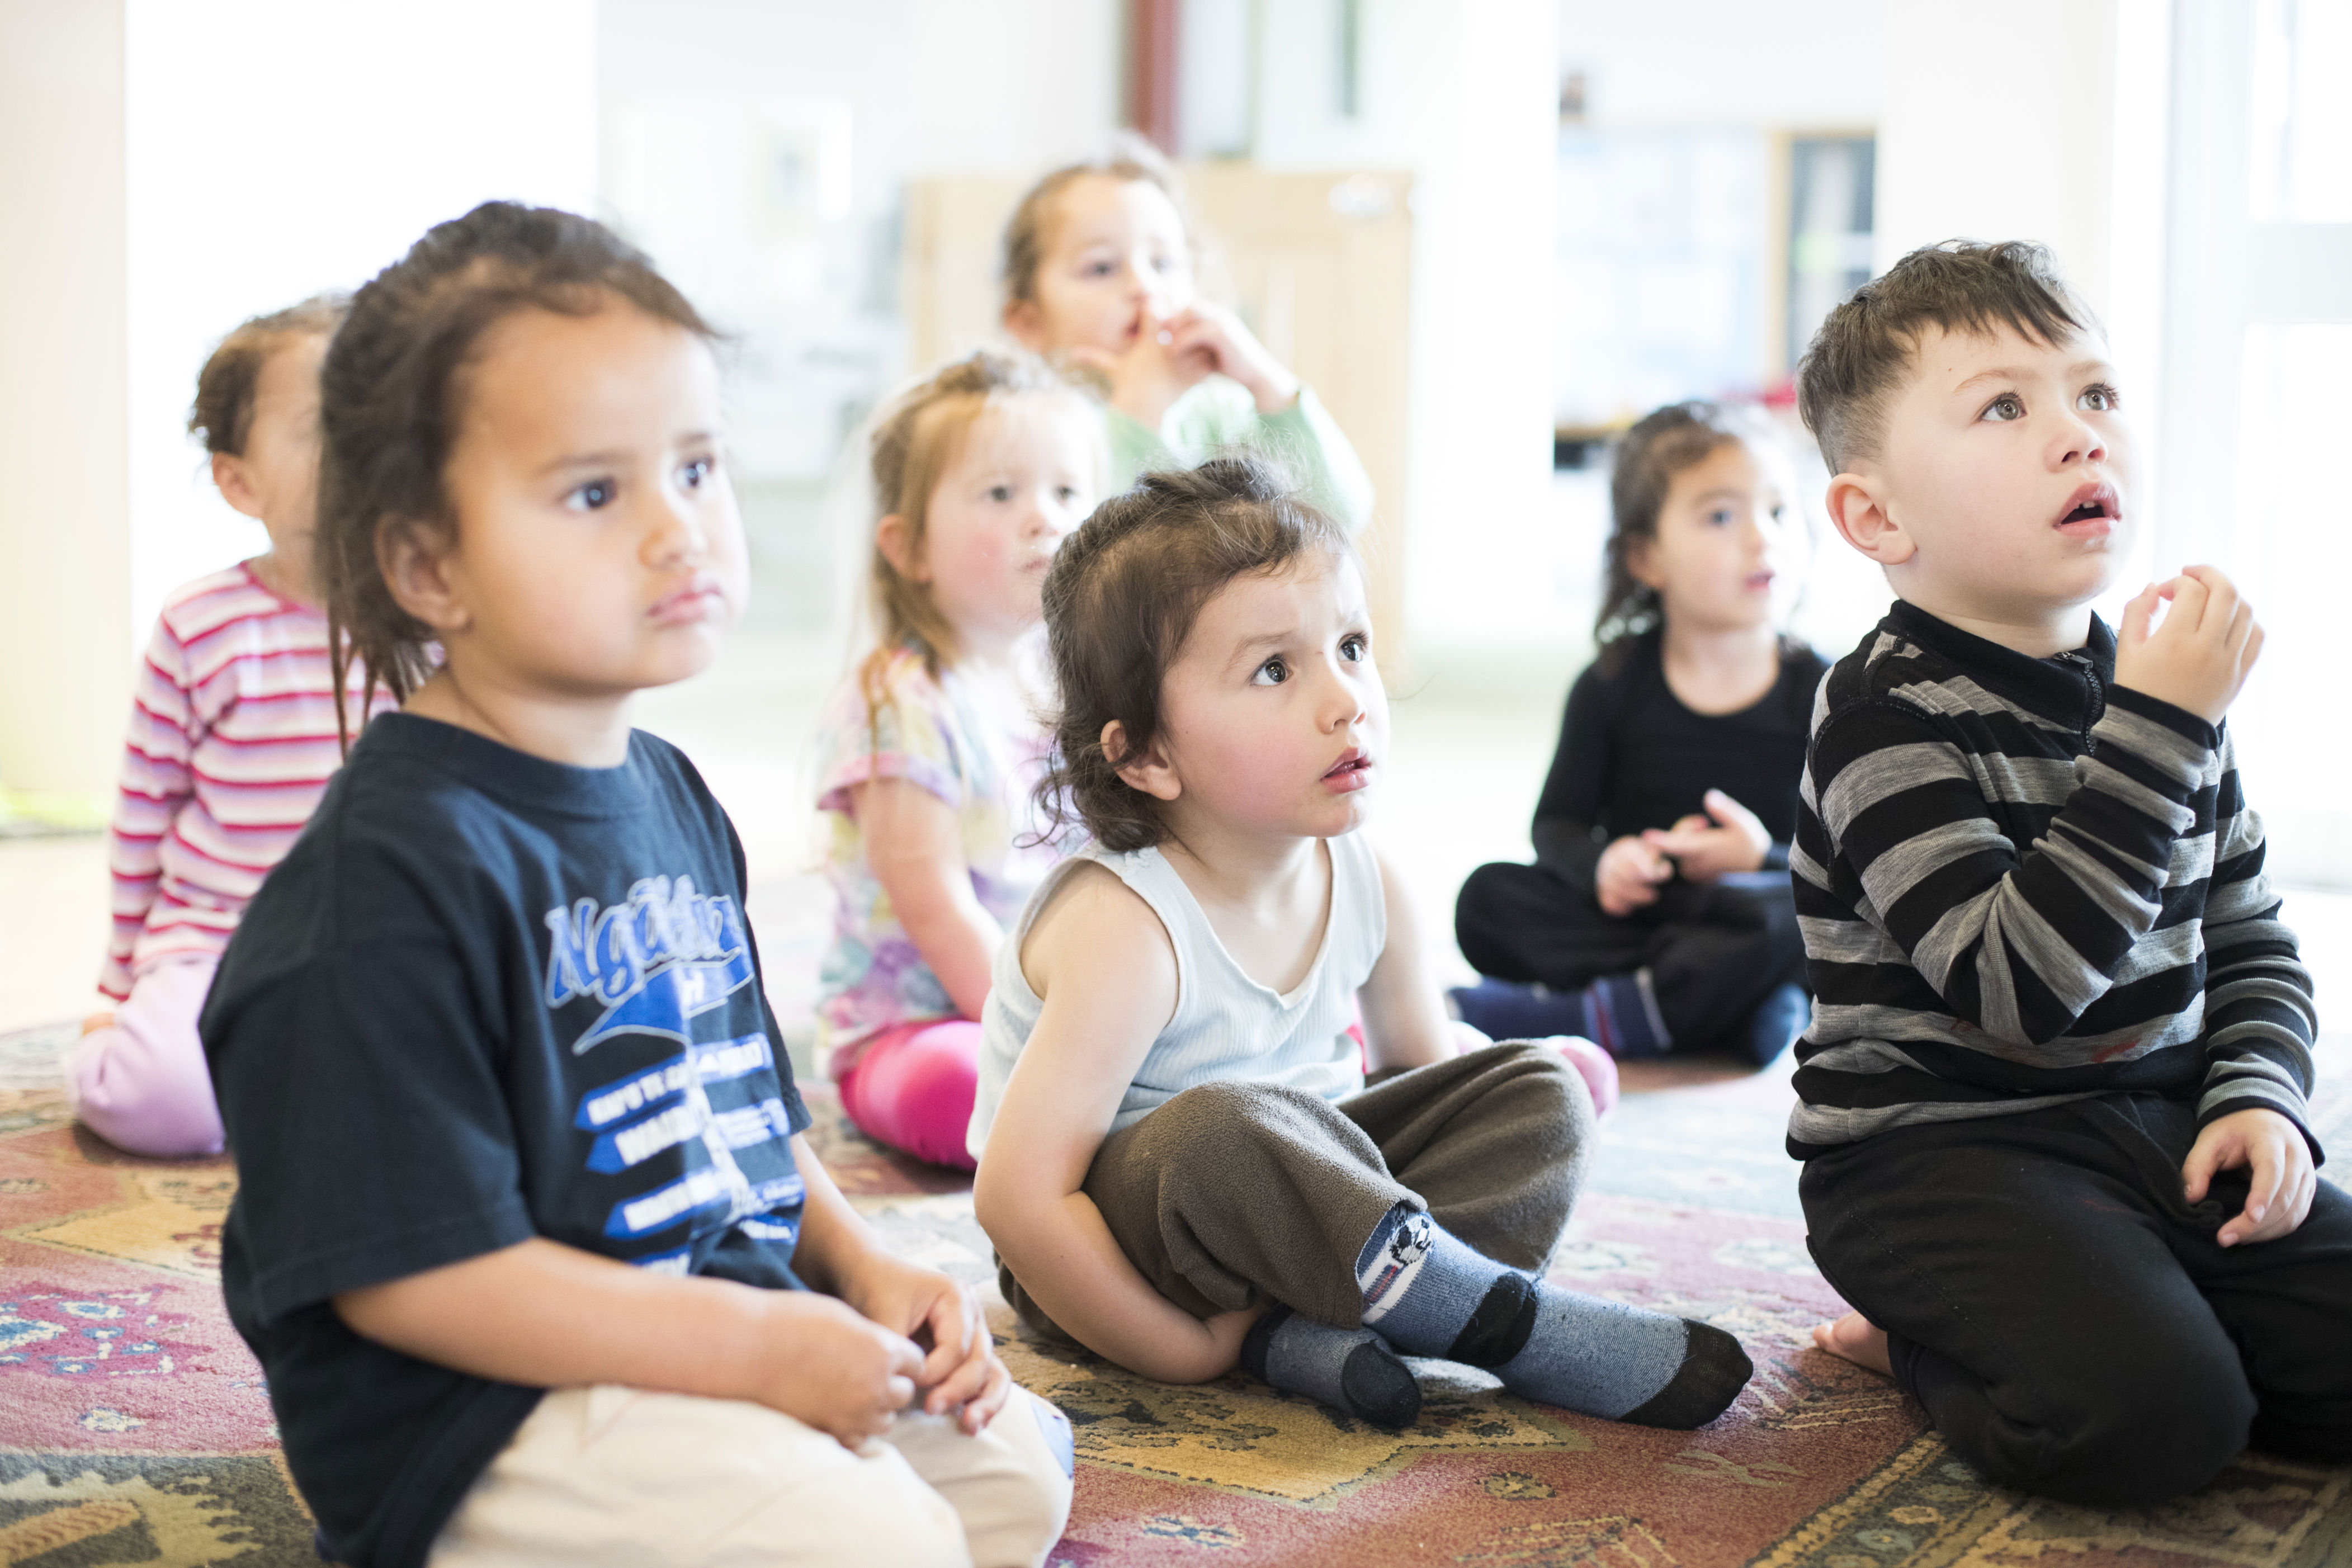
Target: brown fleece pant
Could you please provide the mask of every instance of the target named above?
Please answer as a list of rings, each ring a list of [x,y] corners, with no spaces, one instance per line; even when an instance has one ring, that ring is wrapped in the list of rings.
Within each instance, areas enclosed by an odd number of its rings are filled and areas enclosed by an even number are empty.
[[[1361,1321],[1356,1259],[1377,1225],[1399,1203],[1421,1211],[1482,1254],[1518,1269],[1544,1268],[1571,1212],[1590,1155],[1594,1114],[1586,1085],[1552,1049],[1512,1042],[1390,1076],[1340,1101],[1253,1080],[1218,1082],[1190,1089],[1101,1143],[1083,1184],[1128,1258],[1160,1293],[1198,1318],[1274,1300],[1328,1324],[1352,1328]],[[1068,1340],[1001,1264],[1000,1288],[1024,1323],[1053,1339]]]

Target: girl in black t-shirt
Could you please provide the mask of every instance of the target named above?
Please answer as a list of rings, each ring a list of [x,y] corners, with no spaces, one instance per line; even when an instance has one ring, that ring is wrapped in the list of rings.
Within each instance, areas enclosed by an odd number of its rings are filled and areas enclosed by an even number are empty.
[[[1462,952],[1487,979],[1451,994],[1464,1020],[1496,1037],[1581,1034],[1624,1058],[1693,1048],[1726,1049],[1760,1065],[1775,1058],[1807,1021],[1803,949],[1790,901],[1787,858],[1813,693],[1827,667],[1808,647],[1780,634],[1790,479],[1785,450],[1762,417],[1696,401],[1663,407],[1633,426],[1616,450],[1606,588],[1595,631],[1601,654],[1571,689],[1558,750],[1532,825],[1535,864],[1486,864],[1467,879],[1456,903]]]
[[[629,721],[634,694],[708,668],[749,586],[743,530],[728,474],[713,331],[642,254],[585,217],[493,202],[435,228],[357,294],[320,370],[320,550],[341,723],[347,662],[401,704],[367,723],[302,837],[259,890],[218,972],[200,1023],[240,1184],[223,1233],[223,1290],[231,1317],[266,1371],[289,1464],[320,1529],[320,1553],[358,1568],[943,1562],[1035,1568],[1060,1535],[1070,1500],[1071,1427],[1049,1404],[1013,1386],[970,1287],[891,1252],[826,1175],[761,985],[740,839],[688,760]]]

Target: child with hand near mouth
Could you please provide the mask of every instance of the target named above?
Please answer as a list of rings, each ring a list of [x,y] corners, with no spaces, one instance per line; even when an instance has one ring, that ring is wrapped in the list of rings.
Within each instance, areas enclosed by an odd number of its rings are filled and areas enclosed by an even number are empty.
[[[2316,1021],[2310,980],[2282,913],[2225,717],[2262,648],[2261,626],[2224,574],[2200,565],[2132,597],[2112,632],[2089,606],[2118,576],[2134,535],[2134,440],[2098,326],[2034,245],[1955,242],[1915,251],[1830,314],[1800,368],[1800,405],[1834,473],[1827,503],[1841,534],[1885,570],[1899,603],[1829,678],[1817,704],[1791,866],[1816,994],[1789,1131],[1816,1261],[1855,1311],[1815,1331],[1819,1346],[1890,1373],[1922,1402],[1953,1451],[1989,1480],[2100,1508],[2155,1504],[2206,1484],[2247,1444],[2329,1465],[2352,1458],[2352,1199],[2317,1177],[2307,1107]]]
[[[998,951],[971,1130],[977,1214],[1000,1251],[1002,1289],[1027,1323],[1155,1379],[1199,1383],[1235,1367],[1384,1426],[1413,1422],[1421,1394],[1400,1355],[1443,1357],[1491,1368],[1515,1394],[1612,1419],[1684,1428],[1709,1422],[1734,1400],[1751,1370],[1735,1339],[1712,1326],[1565,1291],[1543,1279],[1589,1159],[1592,1100],[1577,1071],[1549,1044],[1517,1042],[1456,1054],[1409,896],[1362,832],[1390,738],[1360,570],[1344,532],[1252,460],[1228,458],[1144,481],[1100,508],[1066,544],[1045,586],[1045,612],[1061,707],[1051,801],[1086,827],[1092,842],[1050,872]],[[1366,1054],[1349,1029],[1360,1002]]]
[[[1310,501],[1353,531],[1369,521],[1373,499],[1370,482],[1347,437],[1308,389],[1265,349],[1236,314],[1203,296],[1195,275],[1201,248],[1173,171],[1147,142],[1126,137],[1110,158],[1054,171],[1027,192],[1008,223],[1003,246],[1004,325],[1018,342],[1051,359],[1099,374],[1108,385],[1107,427],[1112,458],[1108,494],[1124,490],[1147,468],[1187,467],[1215,452],[1244,447],[1276,456],[1298,477]]]
[[[1106,460],[1093,400],[1034,358],[982,352],[949,366],[901,395],[877,422],[870,447],[877,509],[867,582],[876,641],[833,700],[822,728],[818,803],[830,823],[826,866],[836,894],[836,932],[820,970],[819,1039],[849,1119],[870,1136],[938,1164],[971,1168],[964,1141],[974,1097],[982,1006],[1003,931],[1055,856],[1034,833],[1029,803],[1047,750],[1033,667],[1041,583],[1061,540],[1095,505]]]
[[[1806,1022],[1805,959],[1786,871],[1813,694],[1827,667],[1809,647],[1781,633],[1799,521],[1790,509],[1791,470],[1783,441],[1761,414],[1696,402],[1659,408],[1629,429],[1614,452],[1606,589],[1595,628],[1600,656],[1574,684],[1532,829],[1535,864],[1489,863],[1470,874],[1456,900],[1456,940],[1485,980],[1451,994],[1464,1020],[1496,1037],[1557,1034],[1591,1038],[1620,1058],[1715,1048],[1760,1066],[1778,1057]]]

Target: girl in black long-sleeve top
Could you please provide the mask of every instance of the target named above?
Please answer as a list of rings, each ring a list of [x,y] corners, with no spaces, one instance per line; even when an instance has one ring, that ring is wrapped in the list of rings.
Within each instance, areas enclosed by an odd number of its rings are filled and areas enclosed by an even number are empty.
[[[1661,408],[1631,429],[1616,453],[1608,587],[1597,630],[1601,653],[1571,689],[1556,755],[1532,824],[1535,864],[1490,863],[1466,879],[1456,906],[1461,951],[1487,980],[1453,994],[1465,1020],[1500,1037],[1580,1033],[1623,1058],[1690,1048],[1725,1048],[1761,1063],[1778,1055],[1805,1021],[1804,955],[1790,901],[1786,861],[1814,692],[1827,667],[1809,647],[1776,631],[1787,485],[1785,455],[1764,421],[1696,402]]]

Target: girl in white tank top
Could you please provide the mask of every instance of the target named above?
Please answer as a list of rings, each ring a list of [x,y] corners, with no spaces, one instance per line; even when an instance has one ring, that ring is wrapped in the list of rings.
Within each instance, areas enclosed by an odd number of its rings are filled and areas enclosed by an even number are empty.
[[[1608,1416],[1680,1426],[1712,1417],[1745,1381],[1747,1362],[1720,1331],[1561,1291],[1539,1279],[1574,1197],[1592,1100],[1558,1042],[1495,1046],[1447,1019],[1410,899],[1360,830],[1389,754],[1389,728],[1360,569],[1344,533],[1252,459],[1220,459],[1187,474],[1157,474],[1100,509],[1064,545],[1042,594],[1061,702],[1047,810],[1093,841],[1047,876],[997,953],[969,1146],[979,1162],[975,1205],[1001,1256],[1001,1283],[1025,1321],[1156,1379],[1200,1382],[1235,1366],[1389,1426],[1412,1420],[1419,1396],[1398,1352],[1491,1366],[1513,1392]]]

